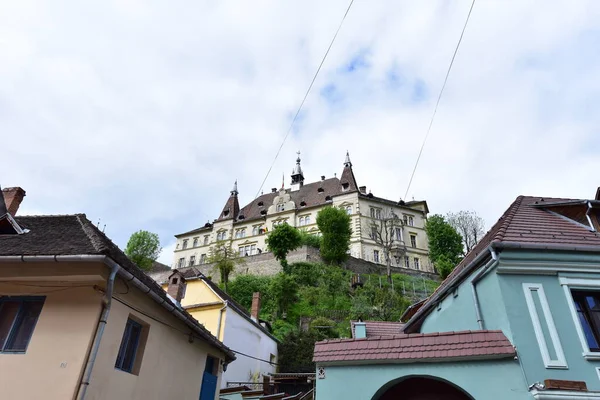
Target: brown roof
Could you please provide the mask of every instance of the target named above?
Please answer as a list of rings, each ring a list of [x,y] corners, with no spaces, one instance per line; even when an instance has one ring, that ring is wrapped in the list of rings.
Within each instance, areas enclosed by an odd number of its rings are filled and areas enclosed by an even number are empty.
[[[16,235],[0,235],[0,256],[57,256],[80,255],[103,255],[109,257],[146,286],[157,296],[163,300],[164,307],[175,307],[165,291],[151,278],[140,269],[102,232],[82,214],[73,215],[23,216],[14,217],[23,229],[27,229],[27,233]],[[235,359],[234,353],[210,333],[207,329],[184,310],[179,310],[195,328],[197,332],[209,343],[224,352],[230,361]]]
[[[584,249],[600,252],[600,233],[591,230],[590,226],[568,217],[577,213],[566,212],[565,210],[573,211],[587,204],[584,200],[519,196],[481,240],[465,257],[408,322],[404,331],[411,332],[418,328],[417,321],[421,320],[436,302],[440,300],[447,291],[456,286],[472,271],[491,258],[488,250],[490,246],[500,249],[508,247],[523,248],[551,248],[575,251]],[[556,208],[560,204],[563,208]]]
[[[417,362],[443,360],[484,359],[514,357],[516,353],[514,347],[501,331],[494,331],[482,330],[480,331],[467,331],[420,334],[407,334],[388,337],[378,337],[362,339],[339,339],[322,341],[315,344],[313,361],[317,363],[343,363],[379,361],[394,362]]]
[[[404,323],[391,321],[364,321],[366,328],[366,332],[367,338],[374,337],[379,337],[392,336],[397,335],[402,333],[402,328],[404,327]],[[351,321],[352,336],[355,337],[355,325],[357,321]]]

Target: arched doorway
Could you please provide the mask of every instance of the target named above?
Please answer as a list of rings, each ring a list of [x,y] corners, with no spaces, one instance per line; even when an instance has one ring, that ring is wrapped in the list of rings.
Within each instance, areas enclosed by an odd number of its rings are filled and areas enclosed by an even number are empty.
[[[396,383],[392,382],[390,385],[386,385],[379,390],[373,398],[373,400],[474,400],[472,397],[458,387],[447,382],[433,377],[409,377]]]

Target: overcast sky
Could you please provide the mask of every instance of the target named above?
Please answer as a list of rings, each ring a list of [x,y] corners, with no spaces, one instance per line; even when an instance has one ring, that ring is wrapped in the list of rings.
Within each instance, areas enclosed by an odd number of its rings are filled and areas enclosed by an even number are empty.
[[[131,233],[142,228],[158,233],[165,249],[160,259],[170,265],[175,235],[216,219],[236,178],[242,205],[254,198],[304,93],[348,5],[348,0],[256,1],[18,1],[0,0],[0,131],[3,140],[1,186],[21,186],[28,192],[19,214],[58,214],[87,213],[122,248]],[[475,6],[408,198],[426,199],[433,214],[468,209],[481,214],[489,228],[518,194],[591,198],[600,182],[600,144],[598,107],[600,99],[600,1],[499,1],[479,0]],[[378,196],[397,199],[403,196],[451,57],[471,1],[356,0],[309,97],[297,126],[286,142],[263,190],[279,186],[284,172],[287,186],[298,149],[307,182],[341,173],[346,149],[350,152],[357,180]]]

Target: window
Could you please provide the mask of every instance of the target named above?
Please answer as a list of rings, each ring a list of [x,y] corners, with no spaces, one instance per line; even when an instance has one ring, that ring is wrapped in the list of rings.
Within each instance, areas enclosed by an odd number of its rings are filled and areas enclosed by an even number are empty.
[[[419,270],[420,269],[420,265],[419,258],[414,257],[416,258],[414,258],[414,263],[415,269]]]
[[[204,245],[208,245],[209,241],[209,235],[205,235],[204,237],[204,241],[203,243]]]
[[[178,250],[180,246],[180,245],[178,242],[176,245],[176,250]]]
[[[239,255],[240,257],[244,257],[245,253],[244,246],[240,246],[239,249]]]
[[[410,268],[410,260],[409,256],[405,256],[405,266],[406,268]]]
[[[185,266],[185,258],[180,258],[178,264],[178,268],[181,268]]]
[[[379,252],[378,250],[374,250],[373,254],[374,258],[374,262],[379,262]]]
[[[18,297],[2,296],[0,299],[0,353],[7,353],[12,352],[21,353],[25,352],[29,343],[44,303],[45,297]]]
[[[236,239],[240,238],[244,238],[245,236],[245,229],[237,229],[235,233],[235,237]]]
[[[307,215],[305,218],[305,225],[309,225],[311,223],[310,219],[310,215]]]
[[[299,224],[297,225],[302,226],[309,225],[310,223],[310,215],[306,215],[308,216],[303,216],[299,217]]]
[[[410,235],[411,246],[414,248],[418,247],[417,246],[416,239],[416,235]]]
[[[403,241],[403,239],[402,228],[395,228],[396,235],[396,239],[399,241]]]
[[[134,368],[140,364],[143,346],[142,340],[143,326],[129,317],[126,324],[125,329],[115,365],[115,368],[125,372],[134,373],[136,368]]]
[[[256,245],[254,244],[254,245],[239,246],[239,256],[242,257],[253,255],[256,253]]]
[[[600,352],[600,292],[573,290],[571,292],[578,318],[584,334],[587,343],[591,352]]]
[[[407,215],[403,215],[403,221],[404,225],[408,225],[408,217]]]
[[[345,205],[345,210],[348,215],[352,215],[352,206],[350,205],[346,206]]]
[[[190,256],[189,262],[189,266],[193,266],[195,263],[195,255],[191,255],[193,256]]]
[[[277,204],[276,209],[277,212],[280,212],[285,211],[285,206],[282,202],[281,204]]]
[[[201,254],[199,262],[199,264],[204,264],[206,261],[206,254]]]
[[[256,245],[254,244],[250,246],[250,255],[255,255],[256,253]]]
[[[299,217],[298,222],[298,226],[304,226],[304,217],[300,216],[302,217]]]
[[[194,237],[196,238],[193,238],[193,247],[197,247],[198,246],[198,242],[199,238],[198,237]]]
[[[371,208],[370,213],[371,213],[371,217],[377,219],[381,219],[381,209],[375,208]]]
[[[374,241],[375,240],[378,238],[378,232],[377,227],[373,226],[371,228],[371,237]]]
[[[253,228],[252,235],[258,235],[259,233],[259,226],[254,226]]]
[[[217,233],[217,241],[225,240],[226,238],[226,231],[222,231]]]
[[[182,249],[186,249],[188,245],[188,239],[187,239],[183,240],[183,242]]]
[[[411,216],[409,216],[408,219],[408,225],[410,226],[414,226],[414,218]]]

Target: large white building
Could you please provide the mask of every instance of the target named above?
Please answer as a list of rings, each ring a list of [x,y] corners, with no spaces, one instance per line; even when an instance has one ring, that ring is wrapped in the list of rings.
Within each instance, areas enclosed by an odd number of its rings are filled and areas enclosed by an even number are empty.
[[[316,222],[317,213],[326,206],[340,207],[350,214],[353,232],[351,237],[350,256],[381,264],[386,263],[382,246],[374,238],[374,224],[379,224],[392,213],[399,217],[400,223],[393,227],[394,248],[401,250],[393,253],[391,265],[429,272],[434,272],[428,256],[428,241],[424,227],[429,210],[426,201],[399,201],[384,199],[367,192],[366,187],[357,185],[349,155],[347,152],[341,177],[326,178],[322,175],[319,181],[305,184],[299,155],[291,176],[291,188],[275,189],[258,197],[240,209],[236,182],[224,207],[217,219],[191,231],[175,235],[177,239],[173,267],[195,266],[206,263],[210,248],[218,241],[226,240],[245,257],[268,251],[264,240],[275,225],[286,223],[315,234],[319,234]]]

